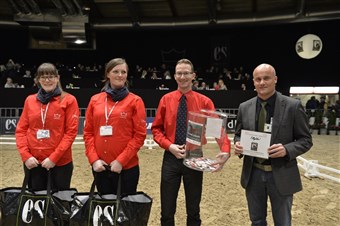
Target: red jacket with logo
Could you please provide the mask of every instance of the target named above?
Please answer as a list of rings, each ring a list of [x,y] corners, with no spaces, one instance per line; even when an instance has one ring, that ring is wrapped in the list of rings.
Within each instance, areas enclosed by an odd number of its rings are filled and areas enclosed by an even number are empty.
[[[90,164],[100,159],[109,164],[116,159],[123,167],[123,169],[128,169],[137,165],[138,165],[138,158],[137,153],[144,144],[144,141],[146,137],[146,112],[143,100],[138,96],[130,92],[122,101],[114,102],[112,99],[107,93],[102,92],[93,96],[90,101],[86,113],[86,120],[84,130],[84,137],[86,149],[86,155]],[[107,114],[109,115],[107,125],[112,126],[112,135],[102,136],[100,134],[100,128],[106,125],[105,107],[107,103]],[[110,115],[109,114],[112,108],[113,109]]]
[[[67,164],[72,161],[72,152],[71,147],[78,132],[79,114],[79,109],[77,101],[73,95],[65,93],[60,96],[53,97],[49,103],[48,107],[37,100],[37,94],[30,95],[26,98],[22,114],[17,125],[15,134],[16,138],[16,144],[21,157],[24,162],[28,159],[33,156],[40,162],[47,158],[48,158],[58,166],[61,166]],[[48,138],[37,139],[37,132],[42,129],[49,130],[50,137]],[[45,113],[46,109],[47,109],[45,124],[45,128],[43,128],[42,117]]]

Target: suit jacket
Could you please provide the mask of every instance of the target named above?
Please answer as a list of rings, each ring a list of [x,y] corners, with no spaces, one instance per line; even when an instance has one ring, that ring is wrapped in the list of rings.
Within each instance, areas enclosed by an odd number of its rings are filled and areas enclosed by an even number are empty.
[[[272,158],[271,161],[275,183],[278,190],[282,195],[290,195],[303,189],[298,167],[296,157],[308,151],[312,146],[312,138],[309,129],[307,116],[300,101],[283,95],[277,92],[274,112],[272,124],[272,128],[271,145],[274,144],[280,143],[284,145],[287,152],[287,156],[279,158]],[[253,98],[240,104],[237,119],[234,142],[239,141],[241,132],[242,129],[255,131],[257,96]],[[247,188],[252,173],[254,157],[248,156],[243,156],[244,158],[241,180],[241,184],[243,188]]]

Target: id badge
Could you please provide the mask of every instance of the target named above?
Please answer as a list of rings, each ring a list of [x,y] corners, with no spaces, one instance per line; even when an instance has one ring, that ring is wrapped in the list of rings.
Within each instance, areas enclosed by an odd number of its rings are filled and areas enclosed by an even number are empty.
[[[272,125],[270,124],[265,123],[264,128],[264,132],[271,133],[272,129]]]
[[[113,131],[112,126],[101,126],[100,129],[100,136],[108,136],[112,135]]]
[[[48,130],[39,129],[37,132],[37,139],[43,139],[50,138],[50,131]]]

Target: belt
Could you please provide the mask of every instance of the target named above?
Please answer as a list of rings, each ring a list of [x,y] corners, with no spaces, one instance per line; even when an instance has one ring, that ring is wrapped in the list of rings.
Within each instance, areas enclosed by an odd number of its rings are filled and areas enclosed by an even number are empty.
[[[258,163],[255,162],[253,163],[254,167],[255,167],[263,171],[269,172],[272,171],[272,166],[270,165],[265,165]]]

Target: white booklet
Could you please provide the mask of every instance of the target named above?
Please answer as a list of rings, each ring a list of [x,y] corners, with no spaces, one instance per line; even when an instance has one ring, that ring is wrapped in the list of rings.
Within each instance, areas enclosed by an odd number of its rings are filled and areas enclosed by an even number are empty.
[[[268,149],[270,146],[271,134],[267,133],[252,131],[246,130],[242,130],[241,133],[240,143],[243,147],[243,154],[246,155],[268,159]]]

